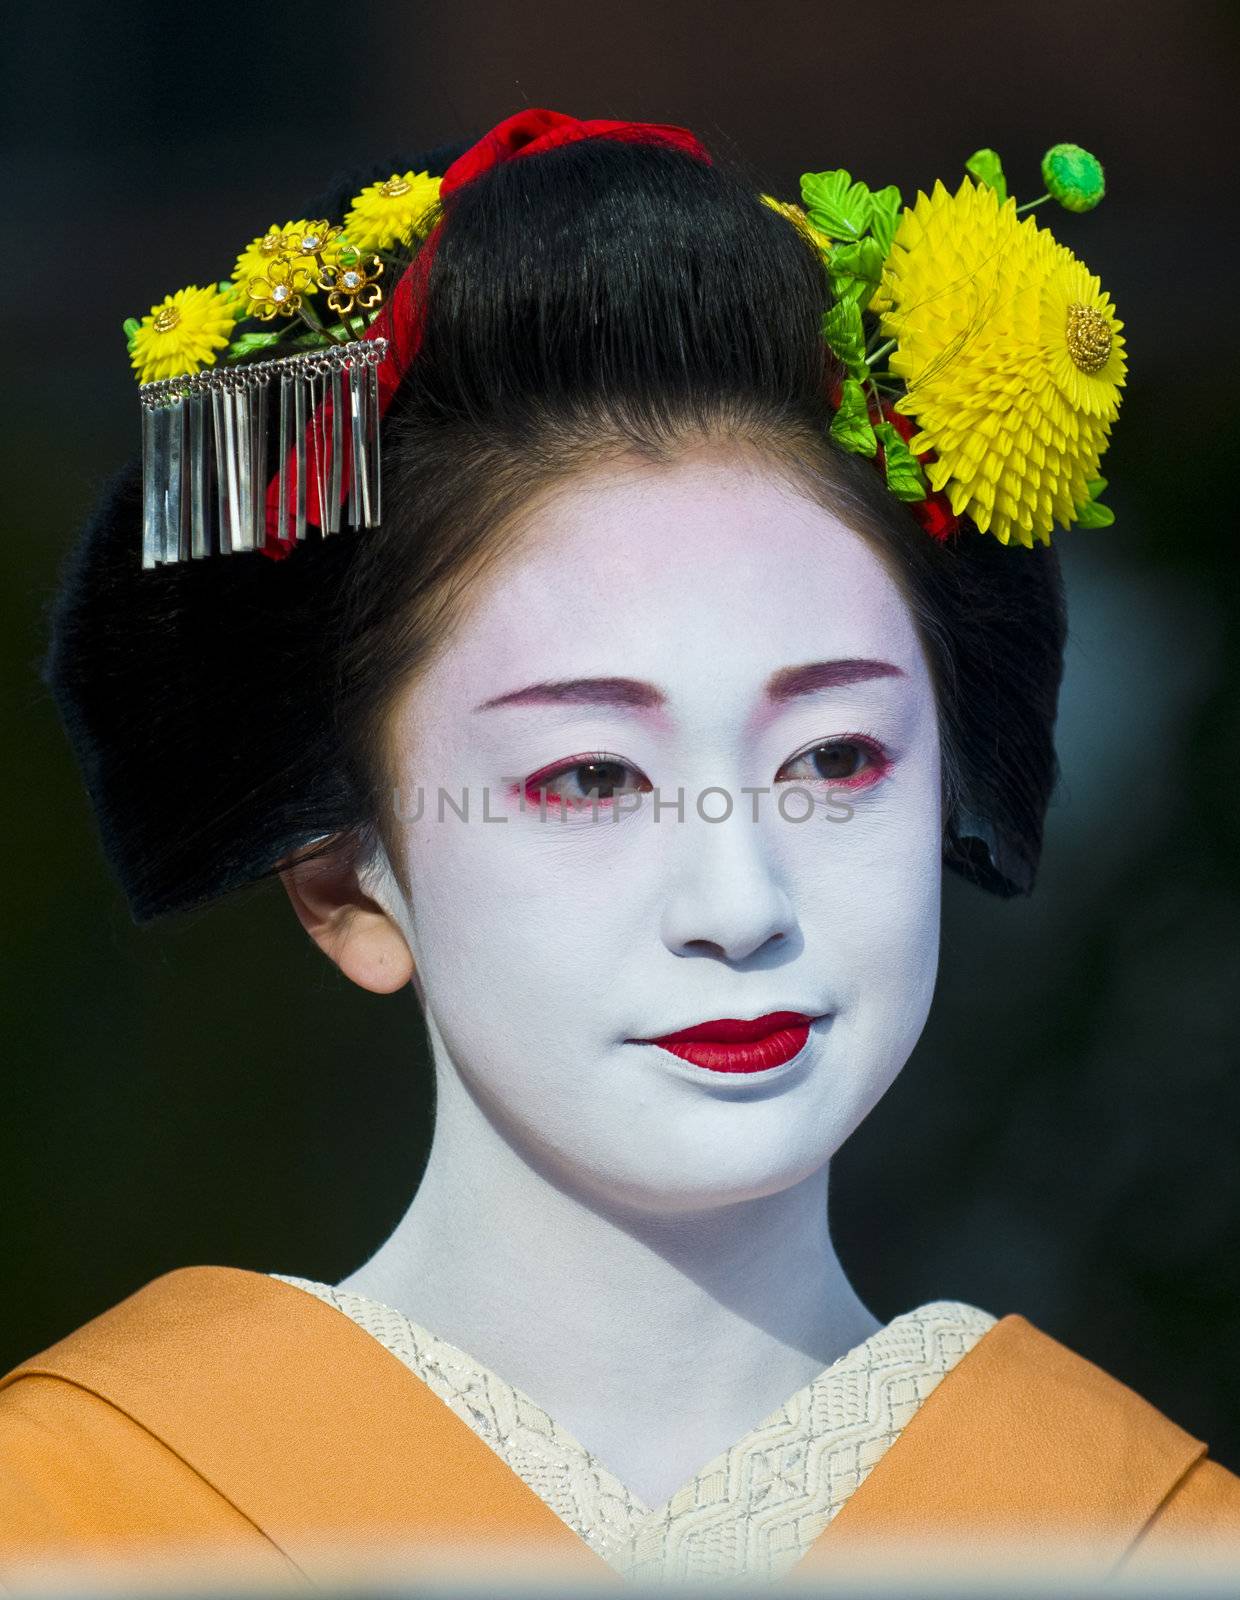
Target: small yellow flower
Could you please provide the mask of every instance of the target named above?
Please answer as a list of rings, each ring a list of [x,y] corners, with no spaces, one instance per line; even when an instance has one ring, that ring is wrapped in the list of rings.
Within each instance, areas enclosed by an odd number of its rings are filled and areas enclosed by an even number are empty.
[[[378,305],[382,297],[382,289],[377,280],[384,272],[384,264],[378,256],[364,258],[354,251],[346,249],[337,265],[327,267],[318,280],[318,288],[331,291],[326,300],[330,309],[344,316],[352,312],[355,305],[367,311]]]
[[[1110,297],[1102,292],[1099,280],[1062,245],[1057,245],[1052,270],[1043,289],[1040,336],[1052,378],[1070,405],[1083,415],[1113,421],[1119,406],[1118,390],[1125,382],[1124,340],[1118,335],[1124,324],[1115,318]]]
[[[766,194],[761,194],[761,200],[799,227],[822,252],[829,252],[832,243],[825,234],[810,222],[807,214],[801,206],[794,203],[782,202]]]
[[[250,314],[264,321],[271,321],[277,314],[288,318],[300,309],[303,295],[313,284],[313,275],[309,267],[283,256],[276,256],[269,264],[264,275],[251,278],[247,287]]]
[[[218,350],[228,347],[242,303],[213,284],[203,288],[192,285],[166,297],[163,302],[152,307],[133,336],[130,350],[131,362],[141,383],[192,373],[215,364]]]
[[[1121,326],[1096,277],[1032,218],[1019,219],[1012,198],[1001,205],[993,188],[965,179],[954,196],[940,183],[903,213],[880,283],[883,334],[898,341],[889,366],[908,386],[896,409],[917,419],[920,430],[909,442],[914,454],[937,453],[925,469],[932,490],[947,492],[952,508],[1003,542],[1049,543],[1052,526],[1069,527],[1087,498],[1118,409],[1126,368]]]
[[[389,178],[366,187],[354,199],[344,222],[343,229],[348,241],[359,250],[375,250],[406,242],[424,231],[423,224],[426,213],[438,202],[441,179],[426,172],[416,173],[410,171],[403,174],[392,174]]]
[[[329,224],[317,220],[301,219],[286,222],[282,227],[274,223],[262,234],[251,240],[239,254],[231,276],[242,298],[248,298],[248,285],[253,278],[265,276],[268,268],[277,257],[304,256],[307,265],[312,266],[316,250],[303,251],[303,242],[318,238],[323,241],[322,252],[325,261],[335,258],[339,248],[339,228],[331,229]],[[315,292],[313,278],[303,292]]]

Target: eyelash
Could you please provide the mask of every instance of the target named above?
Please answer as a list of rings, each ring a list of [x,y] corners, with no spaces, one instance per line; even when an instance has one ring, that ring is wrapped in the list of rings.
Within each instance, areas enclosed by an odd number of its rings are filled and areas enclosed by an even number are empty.
[[[886,775],[891,765],[891,758],[882,743],[872,735],[860,732],[850,732],[831,739],[819,742],[789,758],[784,766],[814,756],[818,751],[850,745],[856,745],[868,758],[869,764],[860,773],[833,779],[818,776],[800,781],[822,784],[834,790],[843,789],[859,790],[871,787]],[[524,781],[511,787],[510,793],[513,799],[524,798],[526,805],[541,805],[540,790],[551,782],[584,766],[613,765],[634,773],[638,770],[620,757],[605,751],[591,751],[536,772]],[[549,796],[546,800],[581,810],[590,809],[595,803],[601,808],[611,806],[613,799],[566,801],[564,796]],[[644,793],[653,787],[647,783]]]

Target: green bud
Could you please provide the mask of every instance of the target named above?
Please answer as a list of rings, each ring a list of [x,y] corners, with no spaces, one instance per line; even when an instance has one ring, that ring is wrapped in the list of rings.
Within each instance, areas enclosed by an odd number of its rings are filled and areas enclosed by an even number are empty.
[[[138,318],[130,317],[123,322],[123,329],[128,347],[132,348],[133,342],[136,335],[139,332],[141,324]]]
[[[1096,157],[1076,144],[1061,142],[1047,151],[1042,162],[1042,176],[1048,193],[1066,209],[1078,213],[1093,209],[1103,198],[1105,191],[1104,170]]]

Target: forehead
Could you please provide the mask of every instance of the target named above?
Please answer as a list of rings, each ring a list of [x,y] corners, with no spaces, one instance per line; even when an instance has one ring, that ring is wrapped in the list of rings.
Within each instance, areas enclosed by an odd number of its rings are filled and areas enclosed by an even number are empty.
[[[501,693],[537,679],[619,674],[658,681],[670,694],[762,680],[783,666],[830,658],[873,657],[892,662],[916,679],[926,673],[911,615],[894,579],[864,539],[755,456],[710,446],[667,465],[627,460],[575,478],[523,513],[513,527],[514,543],[500,564],[484,577],[468,613],[449,638],[424,682],[437,693],[453,685],[481,694]]]

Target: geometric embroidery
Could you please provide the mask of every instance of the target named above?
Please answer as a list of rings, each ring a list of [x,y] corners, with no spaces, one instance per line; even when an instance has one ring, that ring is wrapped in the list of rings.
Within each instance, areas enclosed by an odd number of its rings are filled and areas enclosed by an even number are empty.
[[[933,1301],[902,1314],[843,1355],[733,1446],[717,1455],[659,1507],[649,1508],[532,1400],[476,1360],[380,1301],[313,1280],[273,1272],[275,1278],[313,1294],[347,1315],[406,1365],[611,1567],[639,1581],[778,1578],[791,1569],[882,1458],[935,1387],[996,1322],[995,1316],[959,1301]]]

